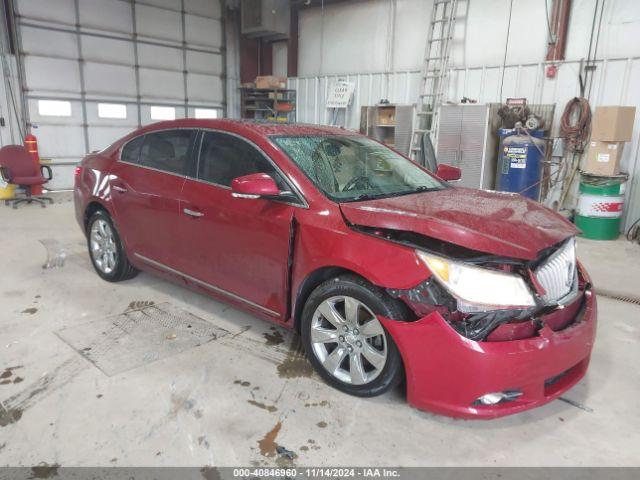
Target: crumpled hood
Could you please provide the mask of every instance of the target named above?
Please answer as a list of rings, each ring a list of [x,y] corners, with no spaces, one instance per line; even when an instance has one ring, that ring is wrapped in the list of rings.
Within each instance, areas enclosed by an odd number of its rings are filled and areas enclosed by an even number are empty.
[[[376,200],[339,204],[344,216],[352,224],[364,226],[409,231],[478,251],[497,255],[530,260],[536,259],[540,251],[578,233],[575,226],[556,213],[540,204],[516,194],[453,187],[441,190]]]

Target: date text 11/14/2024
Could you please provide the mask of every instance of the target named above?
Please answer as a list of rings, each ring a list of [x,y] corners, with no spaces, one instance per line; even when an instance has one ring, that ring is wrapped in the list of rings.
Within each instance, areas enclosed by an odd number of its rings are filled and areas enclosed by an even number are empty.
[[[334,478],[360,478],[364,479],[375,478],[400,478],[400,473],[398,469],[388,468],[350,468],[312,467],[298,468],[294,467],[280,468],[233,468],[233,478],[244,478],[248,479],[263,478],[271,478],[275,479],[280,478],[309,478],[313,479]]]

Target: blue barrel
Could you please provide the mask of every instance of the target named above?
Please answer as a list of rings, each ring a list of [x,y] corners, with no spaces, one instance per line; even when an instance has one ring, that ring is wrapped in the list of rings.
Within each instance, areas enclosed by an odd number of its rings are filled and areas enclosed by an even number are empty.
[[[528,133],[514,129],[499,129],[498,133],[500,137],[500,149],[498,162],[497,181],[496,189],[500,191],[515,192],[532,199],[538,201],[540,194],[540,181],[542,173],[543,160],[546,143],[541,138],[544,133],[543,129],[532,131]]]

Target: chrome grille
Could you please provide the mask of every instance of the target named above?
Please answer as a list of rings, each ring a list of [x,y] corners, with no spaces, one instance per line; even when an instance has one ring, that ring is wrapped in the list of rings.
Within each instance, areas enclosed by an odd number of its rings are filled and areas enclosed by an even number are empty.
[[[572,238],[554,253],[542,264],[535,270],[535,274],[538,281],[545,290],[545,294],[541,297],[545,303],[553,303],[558,302],[573,292],[577,283],[576,257],[575,254],[575,239]]]

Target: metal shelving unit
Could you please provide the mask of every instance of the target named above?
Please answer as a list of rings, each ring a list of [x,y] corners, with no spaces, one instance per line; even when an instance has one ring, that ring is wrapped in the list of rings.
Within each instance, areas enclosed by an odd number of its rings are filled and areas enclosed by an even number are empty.
[[[409,151],[411,135],[412,119],[414,108],[412,105],[379,104],[372,106],[361,106],[361,117],[360,132],[384,143],[407,155]]]
[[[288,89],[266,89],[248,88],[244,87],[240,89],[241,91],[241,117],[247,119],[268,120],[286,123],[295,122],[296,116],[296,90]]]

